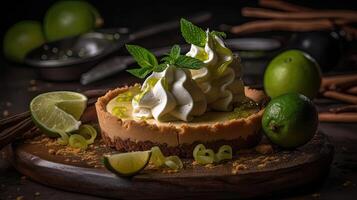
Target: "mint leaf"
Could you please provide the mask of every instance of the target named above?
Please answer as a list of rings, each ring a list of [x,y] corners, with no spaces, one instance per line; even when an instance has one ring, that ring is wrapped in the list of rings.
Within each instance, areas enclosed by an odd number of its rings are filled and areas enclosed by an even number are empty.
[[[188,21],[185,19],[181,18],[180,23],[181,27],[181,31],[182,35],[187,43],[193,44],[202,47],[204,47],[207,38],[206,37],[206,33],[204,30]]]
[[[169,56],[165,56],[167,57],[164,57],[160,60],[167,64],[174,64],[175,60],[176,59],[173,59]]]
[[[142,79],[146,77],[148,74],[152,72],[152,68],[148,67],[141,67],[143,68],[138,68],[130,69],[126,70],[126,71],[135,76]]]
[[[169,54],[170,57],[175,60],[180,56],[181,49],[179,45],[174,45],[171,49],[171,50]]]
[[[154,54],[153,54],[148,50],[142,47],[135,45],[126,45],[126,48],[128,51],[142,68],[148,67],[152,68],[158,65],[158,62]]]
[[[155,72],[160,72],[164,71],[167,67],[167,64],[165,63],[161,63],[163,64],[160,64],[154,67],[153,70]]]
[[[225,32],[213,31],[212,30],[211,34],[219,37],[226,38],[227,36]]]
[[[202,61],[195,58],[183,55],[180,55],[176,61],[175,60],[175,65],[180,68],[195,69],[199,69],[205,64]]]

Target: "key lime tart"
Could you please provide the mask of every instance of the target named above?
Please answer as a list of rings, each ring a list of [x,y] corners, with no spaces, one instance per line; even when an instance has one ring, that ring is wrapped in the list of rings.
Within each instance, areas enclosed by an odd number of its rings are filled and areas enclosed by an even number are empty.
[[[207,147],[216,150],[223,145],[229,145],[235,150],[253,147],[261,140],[261,118],[263,113],[260,102],[264,97],[262,92],[245,87],[241,78],[241,63],[239,57],[233,54],[231,50],[226,47],[223,40],[225,33],[213,31],[205,31],[182,18],[181,23],[181,31],[184,38],[191,46],[190,51],[182,56],[178,45],[174,45],[169,53],[159,62],[155,56],[145,48],[133,45],[126,45],[127,49],[137,62],[140,67],[128,70],[131,74],[145,79],[142,85],[138,84],[128,87],[118,88],[110,91],[104,96],[99,98],[96,104],[96,108],[102,137],[107,145],[121,151],[135,151],[148,150],[157,145],[165,155],[178,155],[182,157],[192,157],[192,151],[197,144],[203,144]]]

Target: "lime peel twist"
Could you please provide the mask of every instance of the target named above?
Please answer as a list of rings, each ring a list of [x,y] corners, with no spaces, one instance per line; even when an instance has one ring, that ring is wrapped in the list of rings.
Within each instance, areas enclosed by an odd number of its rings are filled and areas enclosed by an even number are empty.
[[[67,133],[61,131],[57,132],[59,133],[61,137],[57,139],[57,142],[62,145],[68,145],[75,148],[79,148],[84,150],[89,146],[87,145],[93,144],[95,139],[97,135],[97,133],[96,129],[92,126],[88,124],[84,124],[79,127],[78,131],[77,131],[69,136]],[[88,139],[85,137],[89,137]]]
[[[69,137],[69,144],[70,146],[76,148],[85,149],[89,146],[88,145],[85,138],[81,135],[77,134],[74,134]]]
[[[155,146],[151,148],[152,155],[150,161],[152,163],[157,167],[161,167],[165,165],[167,167],[174,170],[178,170],[183,168],[183,164],[181,160],[178,156],[171,156],[165,157],[162,153],[159,147]]]
[[[206,149],[204,145],[203,144],[199,144],[194,148],[193,153],[194,160],[198,163],[203,165],[215,163],[218,163],[224,160],[228,160],[232,159],[232,150],[231,146],[227,145],[225,145],[221,146],[216,154],[214,152],[212,149]]]

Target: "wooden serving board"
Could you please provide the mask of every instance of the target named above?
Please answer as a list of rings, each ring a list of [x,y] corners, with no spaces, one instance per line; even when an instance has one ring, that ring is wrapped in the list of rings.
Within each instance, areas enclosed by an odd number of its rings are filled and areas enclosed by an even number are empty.
[[[308,144],[294,151],[289,151],[276,149],[270,154],[261,154],[253,150],[239,151],[235,159],[224,164],[203,166],[193,164],[191,160],[184,160],[184,169],[178,172],[170,171],[166,169],[153,169],[149,167],[139,174],[131,178],[118,177],[105,169],[101,162],[102,155],[115,152],[105,146],[100,138],[84,152],[76,151],[68,147],[59,146],[54,140],[39,136],[33,139],[17,143],[8,148],[11,160],[17,170],[34,180],[47,185],[66,190],[101,196],[125,199],[144,199],[193,198],[197,197],[210,199],[225,198],[245,199],[244,198],[267,196],[294,191],[298,188],[307,188],[320,182],[328,173],[333,156],[333,147],[322,133],[318,133]]]

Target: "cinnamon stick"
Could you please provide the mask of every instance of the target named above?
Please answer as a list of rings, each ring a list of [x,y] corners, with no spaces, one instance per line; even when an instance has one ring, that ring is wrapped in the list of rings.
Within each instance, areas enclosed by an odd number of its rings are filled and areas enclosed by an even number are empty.
[[[357,74],[343,74],[345,75],[340,75],[327,77],[323,77],[321,84],[321,90],[341,90],[347,88],[351,86],[357,85]]]
[[[259,3],[260,6],[277,9],[285,11],[294,12],[309,11],[313,10],[312,9],[305,7],[289,3],[284,1],[276,0],[260,0]]]
[[[316,20],[298,20],[294,21],[284,20],[259,20],[245,23],[241,25],[231,27],[230,31],[233,33],[238,34],[244,34],[260,32],[271,31],[290,31],[303,32],[307,31],[326,30],[332,30],[334,29],[334,25],[330,20],[324,19],[318,19]]]
[[[34,125],[30,117],[21,122],[16,125],[2,131],[0,135],[0,149],[6,145],[8,144],[19,136],[31,129]]]
[[[0,130],[4,130],[4,129],[8,128],[8,127],[18,123],[19,122],[20,122],[30,117],[30,111],[25,111],[27,112],[20,113],[7,118],[1,119],[0,122]]]
[[[330,112],[335,113],[350,112],[356,112],[357,114],[357,105],[346,105],[348,106],[343,106],[332,108],[329,109]]]
[[[349,88],[346,90],[347,93],[357,95],[357,86],[354,86]]]
[[[357,122],[357,113],[337,113],[339,114],[332,113],[322,112],[324,113],[319,113],[319,121],[324,122]]]
[[[357,22],[357,11],[347,10],[316,10],[312,11],[294,12],[288,12],[276,11],[268,9],[260,8],[244,7],[246,8],[242,8],[242,15],[246,17],[266,18],[273,19],[280,19],[278,20],[285,19],[301,20],[322,19],[342,19],[346,20],[350,23],[353,22]]]
[[[357,96],[346,94],[334,91],[327,91],[323,93],[323,96],[334,99],[349,103],[356,104],[357,104]]]

